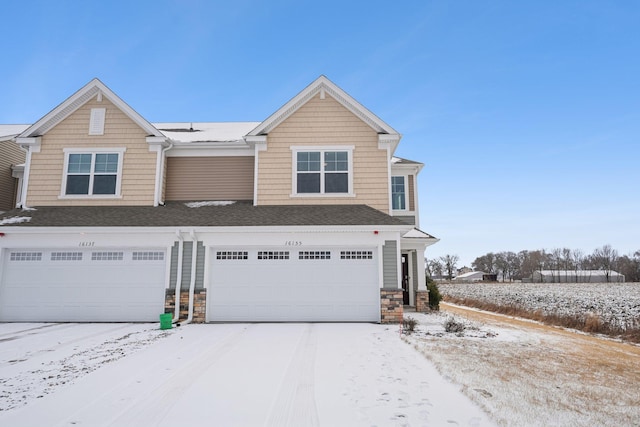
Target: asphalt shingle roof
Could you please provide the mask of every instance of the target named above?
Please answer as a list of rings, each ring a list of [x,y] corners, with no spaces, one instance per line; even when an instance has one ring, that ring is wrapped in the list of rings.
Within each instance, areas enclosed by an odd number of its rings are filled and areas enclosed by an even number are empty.
[[[407,225],[398,219],[365,205],[315,205],[253,206],[251,202],[239,202],[225,206],[186,207],[185,203],[169,202],[164,206],[155,207],[149,206],[97,206],[75,207],[38,207],[32,210],[13,210],[0,215],[0,225],[5,218],[20,217],[31,217],[29,221],[14,223],[5,223],[5,226],[34,227],[123,227],[206,226],[221,227],[280,226],[329,226],[360,225]]]

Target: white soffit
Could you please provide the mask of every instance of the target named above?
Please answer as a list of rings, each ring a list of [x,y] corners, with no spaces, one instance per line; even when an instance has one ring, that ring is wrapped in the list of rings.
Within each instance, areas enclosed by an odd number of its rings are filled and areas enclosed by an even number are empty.
[[[105,97],[143,129],[148,135],[155,136],[164,137],[164,135],[150,123],[134,110],[112,91],[98,79],[95,78],[64,101],[43,117],[20,134],[20,138],[25,138],[43,135],[87,102],[95,97]]]
[[[286,119],[303,105],[319,93],[321,97],[329,95],[366,123],[379,134],[397,135],[397,139],[400,140],[400,134],[365,107],[332,82],[326,76],[321,76],[313,82],[249,133],[248,136],[253,136],[267,134]]]

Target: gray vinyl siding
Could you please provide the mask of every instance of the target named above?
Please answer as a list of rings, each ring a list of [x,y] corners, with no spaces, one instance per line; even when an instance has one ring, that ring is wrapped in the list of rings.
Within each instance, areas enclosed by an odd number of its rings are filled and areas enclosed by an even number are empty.
[[[410,225],[415,225],[415,216],[410,215],[408,216],[400,216],[394,215],[394,218],[396,218]]]
[[[418,288],[418,277],[417,254],[416,250],[411,252],[412,266],[413,288],[414,292],[419,289]]]
[[[178,252],[179,242],[175,242],[171,249],[170,262],[169,289],[175,289],[176,285],[177,272],[178,264]]]
[[[205,259],[205,255],[206,249],[201,241],[197,243],[196,262],[196,272],[195,289],[204,289],[204,281]]]
[[[397,241],[391,240],[386,240],[383,249],[383,288],[388,289],[399,289],[398,276],[398,264]]]
[[[191,257],[193,245],[193,241],[184,241],[183,252],[181,290],[189,289],[191,277],[192,259]],[[197,242],[196,263],[196,274],[195,289],[204,289],[204,284],[205,248],[201,242]],[[178,260],[179,242],[175,242],[171,249],[169,285],[170,289],[175,289],[178,267]]]
[[[193,242],[189,241],[186,241],[182,244],[184,245],[183,250],[182,280],[181,285],[181,289],[188,289],[189,287],[191,276],[191,257],[193,245]]]

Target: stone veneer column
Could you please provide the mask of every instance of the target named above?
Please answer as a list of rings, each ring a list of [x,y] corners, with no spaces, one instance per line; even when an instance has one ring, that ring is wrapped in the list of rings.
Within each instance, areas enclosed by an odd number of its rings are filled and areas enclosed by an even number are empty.
[[[425,312],[429,311],[429,291],[419,290],[416,293],[416,311],[419,312]]]
[[[401,323],[403,320],[403,291],[400,289],[381,289],[380,303],[381,305],[381,323],[385,324],[392,323]]]
[[[206,323],[206,289],[197,289],[194,291],[193,314],[192,323]],[[179,317],[180,321],[185,321],[188,317],[189,292],[183,290],[180,294],[180,313]],[[175,307],[175,289],[167,289],[165,299],[165,313],[174,313]]]

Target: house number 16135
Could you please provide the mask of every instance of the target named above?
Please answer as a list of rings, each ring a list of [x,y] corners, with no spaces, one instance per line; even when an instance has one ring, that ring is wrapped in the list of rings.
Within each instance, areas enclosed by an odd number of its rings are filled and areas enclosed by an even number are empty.
[[[302,242],[300,241],[286,241],[285,244],[287,246],[301,246],[302,244]]]

